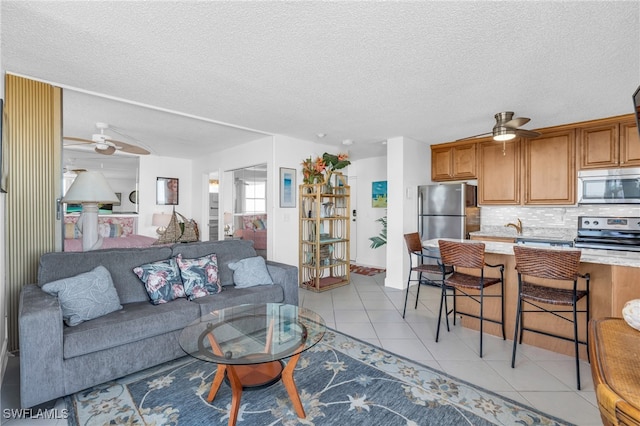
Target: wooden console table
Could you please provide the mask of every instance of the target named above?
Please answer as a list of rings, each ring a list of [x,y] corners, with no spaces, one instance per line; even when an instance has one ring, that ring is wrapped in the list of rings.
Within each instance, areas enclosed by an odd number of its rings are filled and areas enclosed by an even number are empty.
[[[593,380],[600,413],[604,425],[640,425],[640,331],[631,327],[621,318],[603,318],[590,321],[589,328],[589,350]]]

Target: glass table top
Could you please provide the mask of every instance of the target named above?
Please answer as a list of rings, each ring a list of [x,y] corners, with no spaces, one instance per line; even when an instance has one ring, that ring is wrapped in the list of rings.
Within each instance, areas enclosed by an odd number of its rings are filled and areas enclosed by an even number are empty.
[[[183,329],[179,337],[179,342],[184,351],[200,360],[230,365],[259,364],[283,359],[304,351],[313,346],[321,340],[326,329],[323,317],[308,309],[286,304],[269,303],[240,305],[210,312]]]

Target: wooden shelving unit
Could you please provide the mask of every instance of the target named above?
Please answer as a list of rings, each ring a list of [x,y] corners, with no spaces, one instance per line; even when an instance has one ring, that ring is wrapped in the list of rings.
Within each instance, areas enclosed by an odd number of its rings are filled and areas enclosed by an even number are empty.
[[[334,172],[330,178],[331,188],[327,189],[327,184],[305,184],[299,186],[299,203],[300,209],[299,228],[300,232],[299,253],[299,279],[300,287],[316,292],[320,292],[349,284],[350,278],[350,188],[347,184],[346,179],[342,174]]]

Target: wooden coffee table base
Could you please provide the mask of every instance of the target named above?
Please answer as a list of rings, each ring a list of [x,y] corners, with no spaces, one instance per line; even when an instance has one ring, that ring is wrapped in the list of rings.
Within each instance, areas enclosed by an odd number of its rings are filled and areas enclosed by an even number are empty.
[[[236,424],[243,389],[254,387],[264,387],[281,380],[288,394],[296,413],[300,419],[306,417],[293,377],[293,373],[301,354],[299,353],[290,358],[284,369],[280,361],[275,361],[266,363],[247,365],[229,365],[219,364],[211,386],[207,401],[212,402],[216,395],[222,382],[225,378],[225,374],[232,391],[232,396],[230,413],[228,425],[233,426]]]

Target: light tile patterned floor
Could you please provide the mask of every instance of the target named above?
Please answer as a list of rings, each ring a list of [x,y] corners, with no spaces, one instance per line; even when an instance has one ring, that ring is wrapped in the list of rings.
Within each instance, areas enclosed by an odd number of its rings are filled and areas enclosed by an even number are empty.
[[[581,426],[601,425],[589,365],[586,361],[581,363],[582,391],[576,391],[573,358],[525,345],[519,347],[516,369],[510,367],[511,342],[485,335],[484,358],[478,358],[478,332],[456,326],[448,333],[444,330],[438,343],[434,342],[440,290],[429,286],[421,289],[418,309],[414,310],[415,287],[411,288],[406,320],[401,317],[405,291],[384,288],[384,274],[369,277],[352,273],[352,284],[323,293],[300,290],[300,305],[318,312],[330,327],[447,373]],[[2,409],[18,407],[18,369],[17,357],[10,360],[2,389]],[[34,425],[39,426],[66,425],[66,421],[24,420],[5,420],[1,423],[13,426]],[[59,399],[57,408],[62,408]]]

